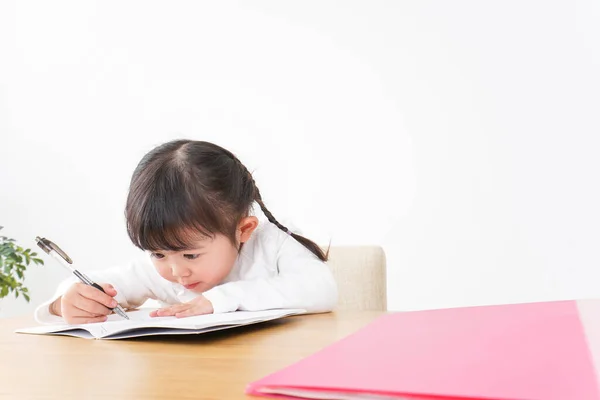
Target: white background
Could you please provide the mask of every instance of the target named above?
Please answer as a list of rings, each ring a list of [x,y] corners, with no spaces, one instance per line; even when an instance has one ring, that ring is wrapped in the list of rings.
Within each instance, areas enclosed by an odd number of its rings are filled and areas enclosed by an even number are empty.
[[[322,244],[382,244],[388,256],[389,309],[402,310],[600,296],[600,116],[600,3],[594,0],[530,1],[306,1],[198,2],[110,1],[36,2],[5,0],[0,5],[0,221],[4,233],[33,248],[35,235],[46,236],[64,247],[83,271],[124,263],[137,252],[127,239],[122,212],[131,173],[142,155],[160,142],[181,137],[213,141],[234,151],[254,173],[268,205],[279,219],[289,220]],[[32,311],[67,274],[48,257],[46,266],[30,268],[27,278],[33,302],[5,298],[0,313],[3,317]]]

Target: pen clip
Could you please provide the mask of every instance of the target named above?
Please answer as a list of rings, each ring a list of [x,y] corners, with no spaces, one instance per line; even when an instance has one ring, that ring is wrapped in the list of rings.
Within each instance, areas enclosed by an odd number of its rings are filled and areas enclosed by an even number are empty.
[[[48,239],[44,238],[40,238],[39,235],[36,239],[37,244],[42,250],[48,254],[53,250],[54,251],[69,264],[73,264],[72,260],[60,247]]]

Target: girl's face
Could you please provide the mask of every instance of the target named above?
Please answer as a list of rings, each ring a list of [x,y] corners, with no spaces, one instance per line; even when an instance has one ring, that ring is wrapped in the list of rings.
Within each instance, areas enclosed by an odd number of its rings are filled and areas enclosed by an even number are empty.
[[[232,269],[239,253],[239,249],[225,236],[217,233],[213,238],[205,238],[197,240],[192,248],[181,251],[155,251],[151,253],[151,259],[159,274],[168,281],[181,284],[187,289],[198,293],[202,293],[207,291],[223,282]],[[243,243],[247,241],[258,224],[258,219],[254,217],[246,217],[239,223],[236,236],[238,242]]]

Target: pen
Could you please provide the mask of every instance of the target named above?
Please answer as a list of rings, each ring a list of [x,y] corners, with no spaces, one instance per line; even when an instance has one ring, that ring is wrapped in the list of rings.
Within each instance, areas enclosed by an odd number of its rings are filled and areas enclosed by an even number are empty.
[[[57,260],[60,264],[66,268],[71,272],[85,284],[93,287],[105,293],[104,289],[98,284],[94,282],[81,272],[71,266],[73,262],[71,258],[59,247],[51,241],[45,238],[40,238],[39,235],[36,239],[37,245],[46,253]],[[117,305],[114,309],[110,309],[125,319],[129,319],[129,318],[121,306]]]

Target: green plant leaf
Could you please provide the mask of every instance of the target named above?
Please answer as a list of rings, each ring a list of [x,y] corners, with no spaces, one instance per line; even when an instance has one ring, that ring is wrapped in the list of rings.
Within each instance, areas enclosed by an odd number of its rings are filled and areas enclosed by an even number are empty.
[[[30,297],[28,293],[28,289],[24,286],[25,273],[27,268],[32,262],[39,265],[43,265],[45,261],[36,257],[37,253],[18,245],[14,239],[3,236],[0,236],[0,299],[12,293],[18,298],[22,296],[26,301],[30,302]]]

